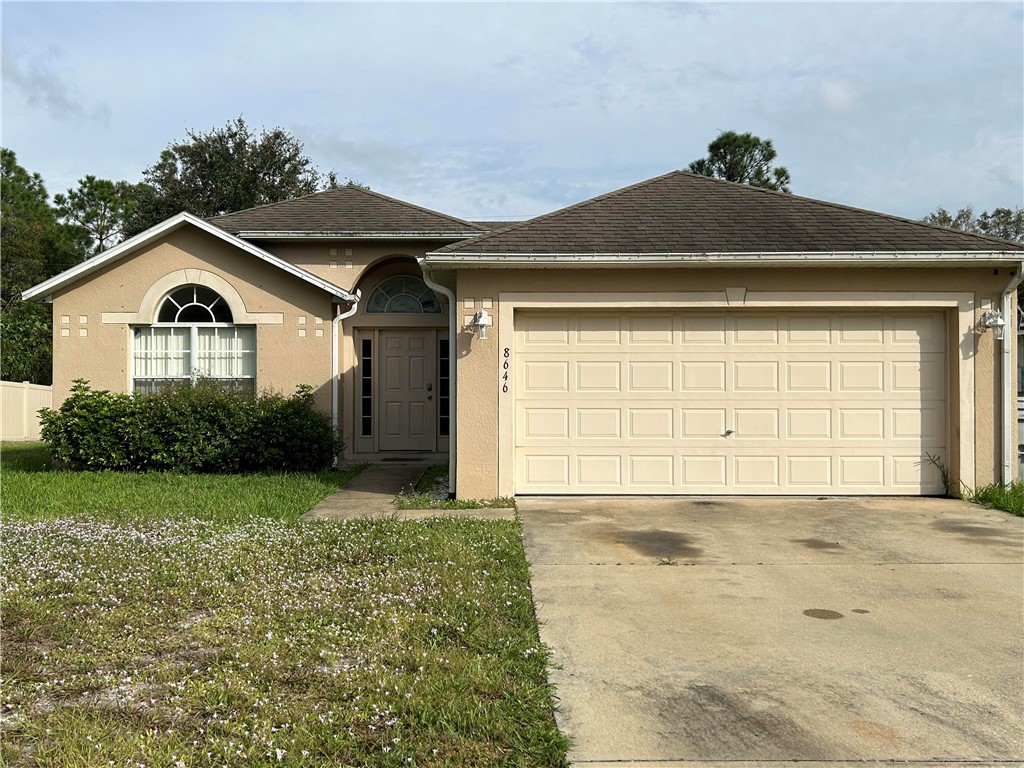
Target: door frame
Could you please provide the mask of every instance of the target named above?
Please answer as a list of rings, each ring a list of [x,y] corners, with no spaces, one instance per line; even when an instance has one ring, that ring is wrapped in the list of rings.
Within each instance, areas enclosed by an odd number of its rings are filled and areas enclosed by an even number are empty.
[[[354,353],[350,370],[352,385],[346,398],[346,410],[353,415],[350,421],[351,437],[346,446],[345,454],[354,456],[380,454],[388,455],[436,453],[447,455],[450,435],[440,435],[441,407],[441,374],[447,372],[447,364],[442,362],[440,351],[440,342],[449,336],[447,327],[436,327],[410,324],[402,325],[383,324],[375,327],[357,327],[352,330]],[[392,332],[422,332],[428,334],[434,355],[434,367],[432,382],[435,398],[433,418],[433,447],[425,449],[381,449],[380,444],[380,392],[381,380],[379,364],[381,334]],[[362,340],[371,340],[370,370],[372,423],[370,436],[362,435],[364,365],[362,351]],[[453,421],[451,417],[454,410],[455,394],[449,381],[448,403],[449,407],[449,426]]]

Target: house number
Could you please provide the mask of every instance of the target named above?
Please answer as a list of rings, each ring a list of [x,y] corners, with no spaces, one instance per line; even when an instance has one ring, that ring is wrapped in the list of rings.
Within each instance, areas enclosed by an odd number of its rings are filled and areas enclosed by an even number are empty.
[[[510,355],[510,349],[506,347],[503,352],[502,374],[501,378],[502,382],[502,393],[508,393],[509,389],[508,387],[510,363],[509,361]]]

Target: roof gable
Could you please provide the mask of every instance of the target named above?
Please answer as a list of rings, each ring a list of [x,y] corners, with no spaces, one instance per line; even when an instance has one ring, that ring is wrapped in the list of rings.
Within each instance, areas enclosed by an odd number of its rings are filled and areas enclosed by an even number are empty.
[[[358,187],[344,186],[293,199],[210,218],[210,222],[232,233],[247,237],[296,235],[306,235],[362,237],[373,236],[442,238],[454,240],[478,235],[488,230],[472,223]]]
[[[496,232],[438,249],[433,253],[466,255],[543,254],[547,255],[594,254],[820,253],[839,252],[1024,251],[1024,245],[986,236],[955,231],[881,213],[725,181],[681,171],[674,171]]]
[[[28,289],[22,293],[22,300],[46,300],[52,293],[84,278],[108,264],[125,258],[161,238],[185,226],[192,226],[202,230],[297,278],[313,285],[346,302],[356,301],[356,297],[347,291],[294,265],[189,213],[183,212],[39,284]]]

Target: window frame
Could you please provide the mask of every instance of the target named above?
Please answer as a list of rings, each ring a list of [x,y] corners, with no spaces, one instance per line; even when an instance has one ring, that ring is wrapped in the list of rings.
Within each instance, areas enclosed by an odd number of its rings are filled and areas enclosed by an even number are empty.
[[[171,387],[175,384],[188,381],[194,386],[199,379],[228,383],[239,388],[243,385],[255,395],[258,366],[258,334],[257,325],[220,322],[181,323],[177,322],[154,322],[149,324],[134,324],[129,326],[129,382],[131,394],[140,394],[137,382],[167,382]],[[244,350],[242,354],[251,354],[253,374],[225,377],[202,373],[195,364],[199,350],[199,331],[206,328],[221,329],[252,329],[252,350]],[[136,342],[140,331],[155,329],[165,328],[189,331],[188,366],[188,375],[179,377],[155,376],[139,376],[137,370],[137,353]],[[157,307],[157,317],[167,298]]]

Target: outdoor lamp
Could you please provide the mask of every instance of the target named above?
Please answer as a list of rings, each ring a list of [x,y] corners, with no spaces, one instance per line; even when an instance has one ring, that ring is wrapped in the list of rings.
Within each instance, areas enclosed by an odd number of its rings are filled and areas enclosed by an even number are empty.
[[[983,328],[993,328],[993,338],[997,340],[1003,340],[1005,321],[1000,310],[990,309],[983,313],[980,323]]]
[[[492,323],[492,319],[486,310],[481,309],[477,311],[473,317],[471,326],[476,329],[479,340],[487,340],[487,329]]]

